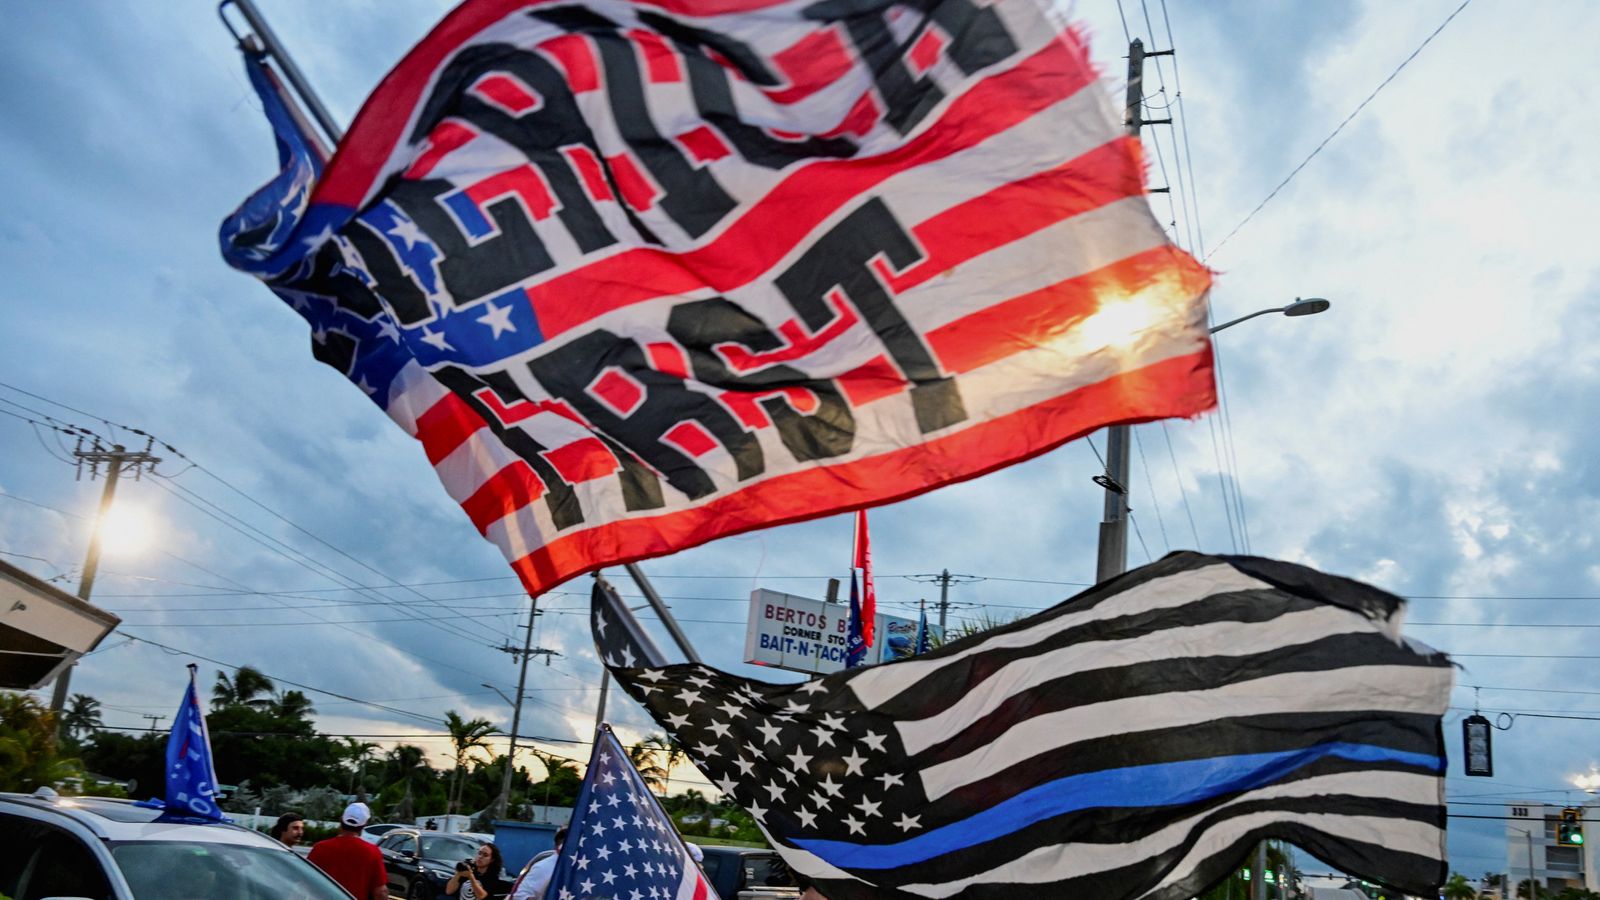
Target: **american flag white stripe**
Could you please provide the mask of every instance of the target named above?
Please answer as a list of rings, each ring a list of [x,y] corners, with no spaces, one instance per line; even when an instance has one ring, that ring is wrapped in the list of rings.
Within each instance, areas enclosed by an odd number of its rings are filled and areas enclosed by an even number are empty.
[[[1323,712],[1357,712],[1374,709],[1442,716],[1454,675],[1449,669],[1413,666],[1363,666],[1332,671],[1292,672],[1208,689],[1133,697],[1042,714],[1020,721],[1007,732],[1002,742],[923,769],[919,775],[925,791],[932,800],[1001,772],[1051,747],[1069,751],[1072,745],[1096,738],[1192,725],[1235,716]]]

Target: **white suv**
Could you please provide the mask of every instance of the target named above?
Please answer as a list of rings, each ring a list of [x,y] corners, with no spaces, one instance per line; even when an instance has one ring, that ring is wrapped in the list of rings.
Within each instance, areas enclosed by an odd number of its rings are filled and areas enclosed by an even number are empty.
[[[349,900],[350,895],[318,869],[267,836],[238,826],[164,817],[162,813],[121,800],[59,797],[46,788],[31,795],[0,793],[0,896],[20,900],[51,898],[88,898],[92,900],[206,900],[217,898],[248,900]]]

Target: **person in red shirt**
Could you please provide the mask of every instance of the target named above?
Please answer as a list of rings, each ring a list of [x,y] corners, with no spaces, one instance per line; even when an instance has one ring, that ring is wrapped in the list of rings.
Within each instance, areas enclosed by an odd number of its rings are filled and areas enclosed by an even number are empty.
[[[362,839],[361,835],[370,818],[370,809],[364,804],[356,801],[346,808],[341,817],[341,834],[316,843],[311,849],[309,859],[358,900],[388,900],[387,876],[381,853],[376,846]]]

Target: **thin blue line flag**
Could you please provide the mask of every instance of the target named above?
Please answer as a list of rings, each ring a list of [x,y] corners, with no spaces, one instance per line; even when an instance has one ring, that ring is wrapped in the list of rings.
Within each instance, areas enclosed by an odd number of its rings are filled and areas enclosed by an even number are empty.
[[[755,681],[697,663],[609,668],[720,791],[749,811],[791,870],[810,877],[828,900],[1189,900],[1229,875],[1260,840],[1288,840],[1336,869],[1407,895],[1434,896],[1446,876],[1445,741],[1441,726],[1454,680],[1448,657],[1401,637],[1402,599],[1360,583],[1274,560],[1183,552],[1108,580],[1055,607],[912,656],[789,685]]]

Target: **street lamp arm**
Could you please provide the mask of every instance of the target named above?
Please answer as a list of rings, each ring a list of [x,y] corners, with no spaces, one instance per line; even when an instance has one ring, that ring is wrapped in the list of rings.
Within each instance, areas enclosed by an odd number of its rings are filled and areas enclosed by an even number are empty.
[[[508,705],[515,706],[516,704],[513,699],[498,688],[491,684],[487,683],[482,683],[482,686],[488,688],[493,691],[503,699]]]
[[[1256,317],[1273,313],[1280,313],[1289,307],[1280,307],[1260,310],[1215,326],[1209,329],[1210,333],[1214,334],[1222,330]]]

